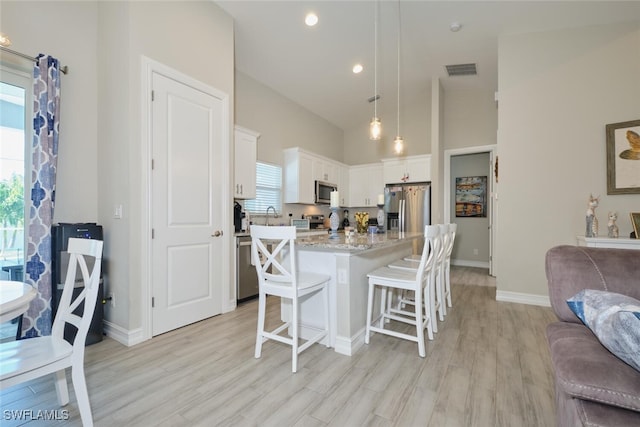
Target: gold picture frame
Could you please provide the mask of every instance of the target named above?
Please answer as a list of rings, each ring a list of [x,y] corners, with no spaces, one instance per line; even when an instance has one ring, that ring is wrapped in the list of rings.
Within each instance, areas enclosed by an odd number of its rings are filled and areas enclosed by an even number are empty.
[[[630,214],[632,226],[635,233],[636,239],[640,239],[640,212],[631,212]]]
[[[607,168],[607,194],[640,194],[640,180],[638,179],[640,167],[640,120],[616,123],[606,125],[606,146]]]

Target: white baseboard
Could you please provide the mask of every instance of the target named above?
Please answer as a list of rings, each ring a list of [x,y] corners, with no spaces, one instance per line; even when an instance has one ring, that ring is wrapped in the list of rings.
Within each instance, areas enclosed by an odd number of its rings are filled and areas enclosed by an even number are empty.
[[[334,349],[337,353],[349,356],[351,356],[357,352],[364,344],[365,327],[354,336],[350,338],[340,336],[336,336],[334,345]]]
[[[471,267],[484,268],[488,269],[489,267],[489,262],[477,261],[466,260],[452,259],[451,261],[451,265],[460,266]]]
[[[107,336],[117,341],[126,346],[132,346],[140,343],[146,340],[142,337],[142,329],[140,328],[130,331],[123,328],[110,322],[105,320],[103,323],[104,331]]]
[[[223,306],[221,310],[222,312],[222,314],[227,313],[233,311],[237,308],[237,302],[234,298],[233,300],[229,300],[226,304],[223,304]]]
[[[496,290],[496,301],[505,302],[510,302],[547,307],[551,306],[549,297],[544,295],[529,294]]]

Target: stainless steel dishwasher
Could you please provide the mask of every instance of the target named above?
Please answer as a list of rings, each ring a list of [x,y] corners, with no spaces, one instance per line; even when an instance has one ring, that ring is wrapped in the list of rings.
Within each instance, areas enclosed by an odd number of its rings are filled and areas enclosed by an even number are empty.
[[[255,267],[251,263],[251,236],[236,236],[236,299],[240,302],[256,297],[258,294],[258,281]]]

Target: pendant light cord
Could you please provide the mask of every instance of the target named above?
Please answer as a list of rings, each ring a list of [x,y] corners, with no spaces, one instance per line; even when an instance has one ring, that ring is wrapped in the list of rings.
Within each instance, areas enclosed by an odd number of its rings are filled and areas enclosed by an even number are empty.
[[[400,136],[400,60],[401,56],[400,52],[401,48],[401,25],[400,4],[400,0],[398,0],[398,17],[397,40],[397,136]]]
[[[379,2],[376,0],[375,4],[374,21],[374,117],[377,118],[377,101],[378,97],[377,86],[377,65],[378,43],[378,14]]]

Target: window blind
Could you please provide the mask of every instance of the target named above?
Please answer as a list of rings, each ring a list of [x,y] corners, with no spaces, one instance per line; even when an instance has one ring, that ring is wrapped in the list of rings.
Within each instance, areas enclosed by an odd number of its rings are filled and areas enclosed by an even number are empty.
[[[282,169],[280,166],[258,162],[256,164],[256,198],[244,201],[245,210],[253,214],[265,214],[268,207],[273,206],[279,214],[282,212],[282,190]]]

